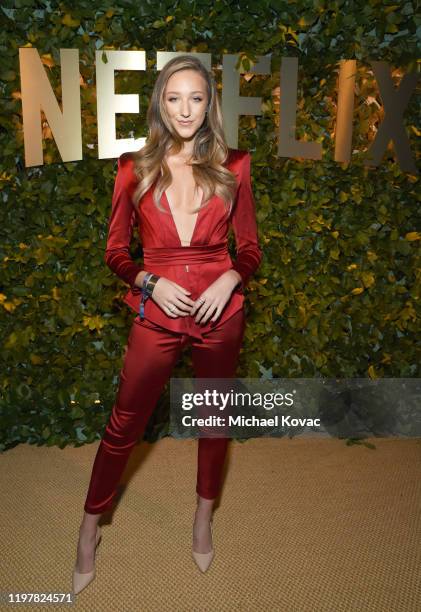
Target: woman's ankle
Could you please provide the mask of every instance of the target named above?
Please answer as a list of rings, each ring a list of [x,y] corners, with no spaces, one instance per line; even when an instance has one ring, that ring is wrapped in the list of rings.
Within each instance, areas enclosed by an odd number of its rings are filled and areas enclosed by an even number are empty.
[[[215,499],[211,499],[200,497],[202,496],[197,495],[197,500],[196,515],[203,516],[211,517],[213,512],[214,507]]]
[[[90,514],[85,512],[80,525],[79,531],[85,534],[96,534],[98,524],[100,520],[101,516],[100,514]]]

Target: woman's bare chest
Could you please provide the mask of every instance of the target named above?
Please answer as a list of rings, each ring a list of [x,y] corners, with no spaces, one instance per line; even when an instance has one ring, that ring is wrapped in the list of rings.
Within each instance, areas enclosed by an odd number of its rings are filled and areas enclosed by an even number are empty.
[[[165,194],[172,217],[179,237],[180,243],[184,246],[189,246],[191,242],[199,213],[192,213],[200,206],[203,196],[202,189],[196,185],[193,175],[192,168],[182,168],[170,166],[172,177],[172,181],[165,191]]]

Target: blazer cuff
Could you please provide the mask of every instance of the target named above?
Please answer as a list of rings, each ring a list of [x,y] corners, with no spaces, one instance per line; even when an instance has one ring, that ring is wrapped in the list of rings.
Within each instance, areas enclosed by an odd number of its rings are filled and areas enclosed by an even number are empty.
[[[134,284],[137,276],[139,272],[143,270],[143,266],[138,266],[136,265],[134,269],[130,272],[128,280],[130,286],[133,293],[136,294],[141,293],[141,288]]]

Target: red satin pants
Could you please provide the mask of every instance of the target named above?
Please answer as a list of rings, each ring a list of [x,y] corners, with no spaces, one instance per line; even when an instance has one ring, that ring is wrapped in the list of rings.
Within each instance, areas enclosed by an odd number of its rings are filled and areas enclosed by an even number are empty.
[[[141,321],[138,316],[134,319],[128,340],[115,403],[95,458],[84,508],[87,513],[97,514],[111,509],[118,485],[132,449],[143,434],[149,419],[180,355],[182,347],[191,342],[194,374],[196,378],[231,378],[235,376],[245,325],[244,309],[240,309],[228,319],[202,335],[203,341],[187,334],[169,331],[147,320]],[[198,437],[197,480],[196,491],[200,496],[209,499],[217,498],[220,488],[222,474],[229,438],[210,438]]]

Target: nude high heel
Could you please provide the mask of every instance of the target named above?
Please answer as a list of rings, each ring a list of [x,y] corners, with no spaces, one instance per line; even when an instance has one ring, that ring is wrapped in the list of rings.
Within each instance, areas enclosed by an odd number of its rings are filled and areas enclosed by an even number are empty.
[[[214,547],[207,553],[198,553],[192,549],[192,555],[195,562],[198,567],[203,573],[207,571],[214,557]],[[213,518],[210,522],[210,525],[212,537],[213,540]]]
[[[79,593],[94,580],[95,576],[95,565],[92,571],[82,573],[77,571],[75,566],[73,572],[73,591],[75,595]],[[101,540],[102,535],[101,528],[97,526],[96,538],[95,553],[96,555],[96,550]]]

